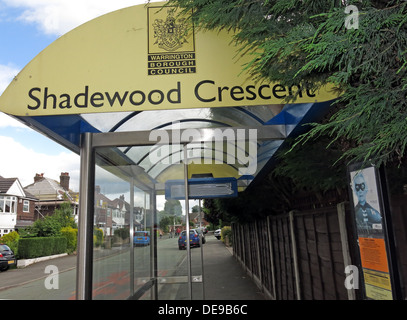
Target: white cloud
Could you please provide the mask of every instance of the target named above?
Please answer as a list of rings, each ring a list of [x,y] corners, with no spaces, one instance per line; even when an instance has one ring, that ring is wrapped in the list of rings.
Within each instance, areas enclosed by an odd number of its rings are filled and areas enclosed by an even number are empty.
[[[139,4],[144,4],[149,1],[143,0],[58,0],[3,0],[8,6],[22,9],[24,11],[18,18],[29,23],[33,23],[39,26],[41,30],[47,34],[57,35],[61,35],[78,26],[83,23],[95,18],[101,15],[123,8]]]
[[[50,155],[39,153],[22,145],[10,137],[0,136],[0,144],[2,147],[3,155],[0,159],[0,176],[7,178],[18,178],[24,187],[34,182],[33,179],[36,173],[44,173],[44,176],[59,181],[60,172],[69,172],[70,178],[70,188],[75,191],[79,191],[79,156],[73,153],[67,152],[62,152],[57,155]]]
[[[1,128],[10,127],[22,128],[26,128],[28,127],[21,122],[1,112],[0,113],[0,130]]]
[[[11,66],[7,65],[0,65],[0,96],[10,83],[14,77],[18,74],[20,70],[16,67]],[[9,127],[22,127],[20,128],[27,127],[24,125],[20,122],[1,112],[0,113],[0,128]]]
[[[1,65],[0,63],[0,95],[5,90],[12,80],[20,71],[18,68],[10,65]]]

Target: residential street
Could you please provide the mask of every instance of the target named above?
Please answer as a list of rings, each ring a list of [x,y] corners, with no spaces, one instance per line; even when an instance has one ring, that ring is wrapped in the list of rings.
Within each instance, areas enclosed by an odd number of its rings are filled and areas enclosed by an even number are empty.
[[[76,271],[76,255],[41,262],[31,265],[23,269],[13,269],[0,273],[0,299],[25,300],[64,300],[75,299]],[[206,243],[203,247],[204,265],[205,299],[264,300],[264,298],[260,291],[246,274],[232,255],[230,249],[226,248],[222,242],[218,240],[212,235],[208,235]],[[161,280],[165,279],[167,281],[186,275],[186,250],[178,250],[177,238],[165,238],[158,241],[158,253],[159,257],[158,266],[158,274]],[[159,299],[172,300],[187,299],[186,289],[187,285],[183,283],[164,283],[159,286]],[[58,289],[47,289],[46,284],[50,282],[51,274],[45,273],[46,267],[51,265],[57,267],[59,272],[58,283]],[[193,275],[198,275],[200,262],[200,248],[191,249],[193,259],[192,264]],[[202,285],[194,282],[194,292],[193,299],[201,300]],[[117,284],[107,281],[104,277],[97,279],[94,275],[94,285],[98,283],[112,288]],[[112,255],[99,259],[94,263],[108,264],[108,259],[115,260],[116,255]],[[94,294],[95,299],[107,299],[107,296],[100,294],[95,289]],[[128,250],[121,250],[117,254],[128,254]],[[148,248],[135,248],[135,250],[144,250],[148,252]]]

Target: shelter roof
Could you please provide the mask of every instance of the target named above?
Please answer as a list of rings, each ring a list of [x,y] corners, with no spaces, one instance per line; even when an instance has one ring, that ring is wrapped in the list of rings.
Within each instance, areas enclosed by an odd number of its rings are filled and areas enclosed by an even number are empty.
[[[29,63],[14,80],[0,97],[0,110],[11,115],[74,152],[80,153],[81,133],[90,132],[97,134],[133,132],[162,132],[166,130],[172,134],[186,130],[221,129],[220,134],[228,134],[227,128],[253,129],[257,132],[266,132],[269,139],[245,139],[245,145],[234,145],[236,152],[232,152],[227,141],[222,145],[211,142],[189,144],[191,160],[211,158],[217,165],[203,161],[189,164],[189,175],[210,174],[214,177],[233,177],[239,180],[240,191],[245,189],[253,180],[266,172],[272,164],[275,153],[282,145],[287,137],[291,137],[303,130],[302,124],[313,121],[324,115],[335,95],[331,93],[329,87],[324,87],[318,92],[312,93],[300,86],[287,88],[279,84],[254,82],[243,68],[253,57],[238,55],[239,47],[233,46],[233,35],[226,32],[203,32],[184,25],[188,20],[174,14],[174,8],[163,7],[163,2],[136,6],[116,11],[93,20],[75,29],[58,39]],[[169,160],[182,154],[182,144],[172,143],[171,148],[161,145],[155,145],[152,139],[150,145],[118,145],[98,152],[103,161],[98,164],[107,168],[114,165],[138,167],[152,180],[159,183],[178,177],[179,167]],[[41,185],[49,192],[56,189],[55,184],[47,179]],[[293,94],[293,89],[300,93],[294,103],[287,104],[285,98]],[[237,156],[240,146],[247,161],[243,163]],[[249,168],[251,159],[256,165],[253,171],[238,170]],[[152,152],[160,153],[160,158],[152,159]],[[236,129],[233,133],[237,142]],[[229,162],[231,156],[235,162]]]

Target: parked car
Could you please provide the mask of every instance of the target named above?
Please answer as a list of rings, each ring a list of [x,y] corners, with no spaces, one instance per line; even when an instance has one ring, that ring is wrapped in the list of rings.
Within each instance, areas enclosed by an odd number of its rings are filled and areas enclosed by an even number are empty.
[[[195,229],[198,231],[202,231],[203,234],[206,234],[208,231],[206,227],[199,227]]]
[[[204,229],[206,228],[199,228],[195,230],[198,232],[199,236],[200,234],[202,244],[205,244],[206,242],[205,235],[205,231]]]
[[[215,229],[214,235],[219,241],[221,238],[221,229],[217,229],[216,231]]]
[[[0,244],[0,271],[4,271],[8,270],[10,266],[15,266],[16,264],[16,259],[13,252],[8,246],[4,244]]]
[[[134,235],[133,240],[134,245],[143,245],[145,246],[150,245],[150,232],[148,231],[135,231]]]
[[[200,233],[195,229],[190,229],[190,246],[192,247],[197,246],[195,247],[200,247],[201,242],[200,237]],[[186,232],[185,230],[183,231],[182,231],[178,240],[178,242],[179,250],[186,249],[187,245]],[[205,243],[205,240],[203,235],[201,232],[202,238],[202,243]]]

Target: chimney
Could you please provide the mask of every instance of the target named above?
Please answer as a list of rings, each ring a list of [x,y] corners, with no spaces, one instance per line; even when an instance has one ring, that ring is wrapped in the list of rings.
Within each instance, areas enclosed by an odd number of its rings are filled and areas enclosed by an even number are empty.
[[[38,174],[37,172],[34,178],[34,183],[41,181],[43,178],[44,173]]]
[[[67,191],[69,191],[69,183],[70,177],[68,172],[61,172],[60,179],[60,183],[61,187]]]

